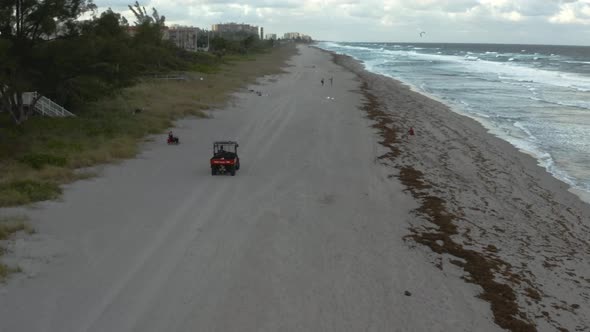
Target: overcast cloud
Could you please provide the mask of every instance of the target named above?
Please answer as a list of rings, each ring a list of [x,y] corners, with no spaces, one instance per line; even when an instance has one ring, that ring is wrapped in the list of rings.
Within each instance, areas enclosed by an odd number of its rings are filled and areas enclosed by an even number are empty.
[[[212,24],[230,22],[247,23],[264,27],[265,33],[276,33],[280,36],[286,32],[299,32],[311,35],[315,40],[351,41],[414,42],[522,43],[590,45],[590,0],[371,0],[259,0],[247,1],[225,0],[148,0],[140,3],[150,11],[153,6],[165,17],[168,24],[190,25],[202,28],[210,28]],[[132,19],[126,5],[133,1],[115,0],[95,0],[100,12],[109,7]],[[427,31],[424,37],[419,36],[420,31]]]

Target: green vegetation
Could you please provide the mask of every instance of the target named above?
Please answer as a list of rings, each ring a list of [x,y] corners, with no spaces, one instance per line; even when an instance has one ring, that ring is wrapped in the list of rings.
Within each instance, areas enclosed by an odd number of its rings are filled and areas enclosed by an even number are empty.
[[[151,79],[144,79],[134,85],[120,90],[95,102],[89,102],[79,108],[78,116],[70,118],[55,118],[33,117],[17,126],[6,113],[0,113],[0,207],[26,204],[38,201],[57,198],[61,194],[60,185],[92,176],[88,173],[80,173],[80,168],[132,157],[138,152],[138,146],[148,135],[162,133],[172,126],[174,120],[188,116],[206,117],[204,110],[222,107],[231,94],[262,75],[279,73],[286,59],[296,51],[294,47],[283,47],[252,55],[229,55],[220,60],[209,54],[195,55],[202,62],[196,63],[206,69],[199,72],[189,71],[182,73],[187,79],[178,81]]]
[[[121,89],[132,86],[143,77],[172,72],[194,70],[212,74],[223,61],[224,56],[232,54],[249,54],[263,51],[272,45],[251,35],[239,40],[213,39],[211,49],[215,51],[215,55],[188,52],[175,46],[171,41],[163,39],[164,18],[154,8],[151,16],[136,2],[134,6],[129,6],[137,18],[135,25],[130,27],[126,19],[110,9],[89,20],[81,21],[77,19],[95,8],[90,0],[8,0],[0,2],[0,109],[10,115],[11,120],[18,124],[24,123],[33,114],[30,106],[24,102],[25,92],[36,91],[77,114],[85,110],[85,104],[116,95]]]
[[[49,199],[55,199],[61,194],[61,190],[56,183],[31,180],[16,180],[0,184],[0,198],[4,203],[6,205],[15,205]]]
[[[0,217],[0,241],[8,239],[11,235],[19,231],[24,231],[30,234],[33,233],[33,229],[27,224],[28,218],[24,216],[17,216],[15,217]]]
[[[87,21],[76,21],[82,14],[96,7],[88,0],[7,0],[0,2],[0,208],[59,198],[62,192],[61,185],[96,175],[83,168],[136,156],[140,144],[149,135],[162,133],[172,126],[174,120],[187,116],[206,117],[204,110],[222,107],[232,93],[263,75],[279,73],[286,60],[297,51],[293,46],[279,47],[251,36],[240,40],[213,39],[210,53],[187,53],[162,38],[163,19],[154,8],[152,17],[137,3],[131,8],[137,19],[133,35],[127,34],[128,24],[122,16],[109,10]],[[23,104],[23,92],[36,91],[64,106],[78,116],[67,118],[49,118],[34,116],[32,110]],[[5,240],[18,231],[32,233],[26,217],[0,218],[0,241]],[[10,267],[0,262],[0,282],[9,274],[20,271],[19,267]],[[184,80],[159,80],[162,75],[183,76]],[[0,246],[0,256],[5,251]]]
[[[151,16],[137,3],[130,7],[137,19],[131,35],[126,19],[110,9],[85,21],[79,21],[78,17],[96,8],[89,0],[8,0],[0,3],[0,207],[20,205],[60,197],[60,185],[93,176],[80,168],[132,157],[138,152],[138,145],[147,135],[160,133],[172,126],[175,119],[187,116],[205,117],[203,110],[222,106],[230,94],[259,76],[278,72],[287,57],[295,51],[293,47],[274,47],[271,42],[259,40],[253,36],[229,40],[215,37],[211,43],[211,53],[194,53],[185,51],[162,39],[163,18],[154,8]],[[37,91],[76,114],[74,118],[45,118],[34,116],[32,110],[23,103],[23,92]],[[164,75],[184,76],[186,80],[172,81],[157,79]]]
[[[18,161],[31,167],[38,170],[42,168],[47,165],[62,166],[61,167],[65,166],[67,162],[66,158],[62,156],[58,156],[42,153],[30,153],[22,156]]]
[[[17,232],[22,231],[26,232],[30,234],[34,232],[32,228],[27,224],[28,218],[20,216],[22,217],[0,217],[0,241],[6,240],[13,234]],[[10,267],[0,262],[0,281],[2,281],[11,273],[18,272],[21,270],[17,267]],[[6,251],[0,246],[0,256]]]

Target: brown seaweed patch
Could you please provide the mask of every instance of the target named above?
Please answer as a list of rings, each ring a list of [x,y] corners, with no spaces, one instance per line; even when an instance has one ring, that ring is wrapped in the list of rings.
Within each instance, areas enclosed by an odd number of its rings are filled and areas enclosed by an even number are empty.
[[[470,275],[464,280],[482,286],[483,292],[478,296],[491,304],[494,320],[500,327],[513,331],[536,331],[536,327],[526,319],[525,314],[521,312],[516,301],[515,291],[508,285],[497,282],[494,277],[495,272],[501,271],[503,266],[509,265],[497,259],[487,256],[477,251],[466,249],[461,245],[453,241],[451,237],[458,234],[457,228],[454,224],[455,215],[447,211],[445,201],[439,198],[423,192],[422,189],[429,187],[422,179],[422,173],[410,167],[403,167],[400,171],[400,180],[416,198],[420,200],[422,204],[416,211],[426,216],[433,223],[438,226],[438,230],[433,232],[422,232],[416,229],[412,230],[411,238],[418,243],[425,245],[435,252],[441,254],[445,253],[460,258],[464,261],[450,261],[463,269]]]
[[[542,298],[540,293],[534,289],[530,287],[529,287],[525,289],[525,292],[528,297],[536,301],[540,301]]]
[[[423,173],[413,168],[409,167],[402,167],[400,170],[400,179],[404,185],[408,188],[414,188],[420,190],[430,188],[430,186],[421,180]]]
[[[519,283],[519,278],[509,271],[509,264],[489,255],[465,248],[451,239],[459,232],[454,222],[459,217],[448,211],[444,200],[427,192],[433,185],[425,181],[421,172],[412,167],[400,165],[398,158],[402,151],[398,148],[397,130],[391,114],[384,112],[377,97],[369,92],[368,83],[363,81],[361,88],[366,100],[362,108],[367,113],[367,117],[374,121],[373,128],[377,129],[383,139],[380,143],[391,151],[378,158],[387,159],[398,165],[399,173],[398,177],[402,183],[413,196],[421,202],[421,206],[415,211],[425,216],[438,229],[412,229],[412,233],[409,237],[417,243],[427,246],[437,253],[441,254],[446,253],[461,259],[451,261],[465,270],[468,275],[464,280],[479,285],[483,290],[478,296],[482,299],[490,303],[495,323],[501,327],[513,331],[537,331],[536,327],[518,307],[515,291],[507,284],[501,283],[495,280],[495,272],[501,273],[510,282]],[[336,58],[334,62],[339,63],[341,59]]]
[[[394,122],[387,113],[382,110],[376,96],[375,96],[367,91],[367,84],[363,82],[362,89],[366,99],[362,109],[367,113],[367,117],[375,123],[371,127],[378,130],[383,140],[378,143],[391,150],[386,154],[388,159],[397,157],[400,153],[399,149],[395,145],[397,142],[397,131],[390,125]]]

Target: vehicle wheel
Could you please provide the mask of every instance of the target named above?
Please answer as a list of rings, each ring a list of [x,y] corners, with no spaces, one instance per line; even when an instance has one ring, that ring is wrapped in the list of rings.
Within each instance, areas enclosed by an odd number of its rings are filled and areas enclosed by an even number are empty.
[[[234,167],[232,167],[230,171],[231,176],[235,176],[236,172],[236,168]]]
[[[211,171],[211,175],[214,176],[218,173],[217,172],[215,168],[212,168]]]
[[[236,165],[236,170],[239,170],[240,169],[240,165],[239,160]]]

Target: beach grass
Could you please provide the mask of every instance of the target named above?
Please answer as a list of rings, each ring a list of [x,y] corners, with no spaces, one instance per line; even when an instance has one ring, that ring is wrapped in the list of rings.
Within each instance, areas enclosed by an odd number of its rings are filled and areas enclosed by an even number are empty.
[[[25,232],[29,234],[33,233],[34,231],[28,223],[28,218],[24,216],[14,216],[10,217],[0,217],[0,241],[4,241],[11,237],[14,233],[21,232]],[[11,273],[19,272],[20,268],[16,267],[12,267],[0,262],[0,281],[2,281]],[[6,250],[0,246],[0,257],[2,256],[5,251]]]
[[[77,116],[68,118],[55,118],[33,117],[21,126],[14,126],[6,114],[0,114],[0,207],[14,206],[58,198],[61,194],[61,185],[90,177],[93,173],[80,173],[78,169],[134,157],[139,151],[139,146],[146,136],[164,132],[173,125],[174,120],[189,116],[206,118],[204,111],[223,107],[231,98],[231,94],[262,76],[280,73],[289,57],[297,52],[295,46],[283,46],[258,54],[224,56],[221,60],[203,54],[203,61],[195,65],[190,72],[185,73],[186,80],[143,79],[135,85],[106,98],[86,105],[76,112]]]

